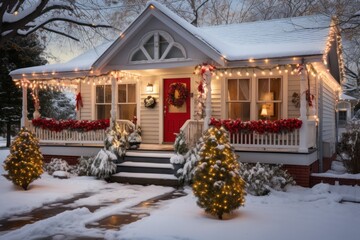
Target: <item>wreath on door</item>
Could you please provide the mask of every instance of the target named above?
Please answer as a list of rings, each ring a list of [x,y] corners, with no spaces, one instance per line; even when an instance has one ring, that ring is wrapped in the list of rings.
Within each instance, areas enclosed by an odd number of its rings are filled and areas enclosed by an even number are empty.
[[[184,103],[185,102],[187,97],[188,97],[188,90],[187,90],[185,85],[179,82],[172,84],[169,87],[167,101],[170,104],[176,107],[181,107]],[[178,93],[177,97],[176,95],[176,90]]]

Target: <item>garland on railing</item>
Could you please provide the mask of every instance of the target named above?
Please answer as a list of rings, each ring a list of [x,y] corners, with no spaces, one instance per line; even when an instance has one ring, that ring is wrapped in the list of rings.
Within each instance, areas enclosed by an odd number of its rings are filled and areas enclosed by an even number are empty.
[[[231,133],[239,133],[237,132],[251,133],[255,132],[260,134],[269,133],[286,133],[291,132],[297,129],[300,129],[302,125],[302,121],[296,118],[290,119],[283,119],[271,121],[265,120],[251,121],[231,120],[223,120],[211,118],[210,125],[217,127],[223,126],[225,129]]]
[[[46,118],[37,118],[39,119],[34,119],[33,118],[32,123],[34,127],[38,127],[52,131],[59,132],[65,130],[84,132],[97,130],[106,129],[109,127],[110,123],[109,119],[97,120],[89,121],[91,120],[71,120],[73,119],[65,120],[58,120]]]

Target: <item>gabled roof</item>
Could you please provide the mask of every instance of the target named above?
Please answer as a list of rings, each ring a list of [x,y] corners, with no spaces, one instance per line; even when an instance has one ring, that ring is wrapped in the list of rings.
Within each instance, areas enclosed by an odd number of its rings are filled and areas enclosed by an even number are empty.
[[[330,31],[330,27],[331,20],[327,17],[318,15],[307,16],[283,19],[279,19],[236,24],[207,27],[200,28],[210,38],[215,39],[214,47],[229,60],[241,60],[270,58],[283,57],[304,56],[309,55],[323,55]]]
[[[206,27],[196,27],[177,15],[166,7],[155,1],[150,1],[144,10],[134,22],[130,26],[145,12],[154,7],[204,44],[211,48],[215,52],[229,61],[236,61],[240,60],[274,58],[315,55],[321,55],[324,53],[330,32],[330,18],[318,15],[292,18],[225,25]],[[74,69],[88,71],[117,44],[122,41],[120,37],[115,41],[101,45],[79,56],[68,62],[61,64],[53,64],[28,68],[18,69],[9,74],[13,76],[23,74],[35,73],[68,72],[76,70]]]

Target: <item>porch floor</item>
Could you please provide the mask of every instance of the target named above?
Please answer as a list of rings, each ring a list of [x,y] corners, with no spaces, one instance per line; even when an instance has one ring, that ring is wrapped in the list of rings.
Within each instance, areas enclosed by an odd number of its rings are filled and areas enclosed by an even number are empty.
[[[174,151],[173,144],[152,144],[142,143],[138,149],[136,150],[157,151]],[[53,143],[41,142],[40,145],[43,146],[62,146],[81,147],[102,147],[104,146],[103,143]]]

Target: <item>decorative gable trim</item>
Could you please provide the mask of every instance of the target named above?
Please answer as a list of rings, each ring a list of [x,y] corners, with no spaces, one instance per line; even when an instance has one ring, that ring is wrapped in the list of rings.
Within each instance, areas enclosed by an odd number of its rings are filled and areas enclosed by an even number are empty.
[[[129,59],[129,63],[135,64],[138,63],[149,63],[170,61],[174,61],[183,60],[187,59],[186,49],[179,43],[175,42],[171,35],[164,31],[158,30],[154,30],[156,31],[151,31],[144,35],[144,36],[139,42],[138,46],[132,50]]]
[[[162,23],[175,30],[179,35],[183,36],[195,47],[205,54],[211,59],[219,64],[223,66],[226,64],[224,59],[219,52],[210,46],[202,40],[188,31],[164,13],[151,5],[144,10],[120,36],[96,61],[93,65],[93,69],[97,72],[101,72],[101,71],[127,42],[137,31],[144,24],[152,17],[154,17],[161,21]]]

